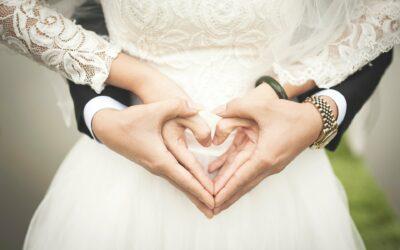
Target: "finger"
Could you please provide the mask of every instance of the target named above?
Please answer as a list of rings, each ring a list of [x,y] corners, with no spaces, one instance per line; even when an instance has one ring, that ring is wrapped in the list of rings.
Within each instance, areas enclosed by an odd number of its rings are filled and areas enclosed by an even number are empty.
[[[244,163],[248,161],[252,153],[253,152],[245,151],[241,151],[239,152],[238,152],[235,158],[225,164],[214,180],[215,185],[214,190],[214,194],[218,194],[220,191],[226,184],[233,175]]]
[[[235,150],[235,146],[233,145],[231,145],[225,153],[224,153],[215,160],[211,162],[208,166],[208,172],[211,173],[217,170],[222,167],[230,154]]]
[[[212,142],[211,134],[211,130],[210,128],[204,120],[199,116],[194,116],[188,119],[178,119],[178,123],[182,126],[191,130],[197,141],[202,145],[206,147],[210,146]]]
[[[172,180],[167,178],[168,181],[174,186],[178,189],[182,191],[192,202],[205,216],[211,219],[213,216],[213,211],[209,208],[202,202],[192,195],[184,190]]]
[[[188,194],[186,193],[187,196],[192,202],[207,218],[211,219],[214,215],[214,214],[213,210],[209,208],[203,203],[193,196],[194,195]]]
[[[256,143],[258,142],[259,133],[258,132],[258,126],[254,127],[254,126],[250,128],[247,128],[243,129],[243,133],[246,135],[247,135],[248,138],[251,142]]]
[[[247,185],[242,189],[237,192],[234,196],[222,204],[221,206],[214,208],[213,212],[216,215],[225,210],[231,206],[235,203],[242,197],[249,192],[255,187],[263,180],[269,175],[265,174],[261,174],[254,180]]]
[[[203,169],[202,166],[190,151],[189,151],[184,143],[173,143],[173,144],[169,146],[171,152],[182,165],[197,179],[210,194],[214,194],[213,193],[214,186],[212,181],[207,175]]]
[[[217,107],[211,111],[212,113],[217,114],[224,111],[226,109],[226,105],[221,105]]]
[[[216,130],[213,141],[213,144],[218,145],[222,144],[234,130],[241,127],[242,128],[248,128],[254,125],[255,124],[251,121],[246,119],[234,118],[224,118],[226,119],[222,119],[217,123]]]
[[[252,109],[252,107],[248,107],[248,104],[245,102],[241,98],[237,98],[225,104],[225,109],[216,114],[224,118],[233,118],[237,117],[242,118],[252,119],[252,118],[248,111]]]
[[[243,131],[241,130],[242,129],[238,130],[234,140],[233,142],[225,153],[223,154],[214,161],[209,164],[208,171],[211,173],[217,170],[222,167],[228,158],[228,157],[233,155],[236,151],[237,153],[237,147],[243,143],[246,139],[246,134],[241,132]]]
[[[259,167],[260,163],[259,161],[255,159],[252,154],[249,160],[242,165],[231,177],[224,187],[218,193],[215,198],[215,206],[217,207],[223,204],[227,200],[229,199],[244,186],[256,178],[262,169]]]
[[[213,196],[199,183],[200,182],[182,166],[178,164],[166,171],[166,177],[170,179],[176,183],[180,188],[186,192],[191,194],[198,199],[207,205],[210,209],[214,209],[214,201]]]
[[[167,100],[149,104],[147,104],[149,109],[149,114],[159,114],[161,117],[162,122],[178,117],[184,117],[184,118],[192,116],[198,113],[198,110],[194,108],[189,106],[186,100],[180,99],[169,99],[171,100]]]

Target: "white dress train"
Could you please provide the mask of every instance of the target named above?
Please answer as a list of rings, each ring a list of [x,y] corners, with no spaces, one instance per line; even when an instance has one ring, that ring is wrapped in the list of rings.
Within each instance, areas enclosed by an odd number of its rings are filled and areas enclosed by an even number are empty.
[[[363,249],[363,243],[350,217],[345,192],[335,176],[326,155],[323,151],[306,150],[283,171],[279,174],[269,177],[230,208],[211,220],[206,218],[185,196],[168,182],[149,173],[144,169],[86,137],[82,137],[65,159],[52,183],[46,196],[37,210],[32,220],[25,244],[25,250],[54,249],[60,250],[143,249],[191,249],[195,250],[214,249],[305,249]],[[213,158],[202,155],[195,155],[205,163]]]

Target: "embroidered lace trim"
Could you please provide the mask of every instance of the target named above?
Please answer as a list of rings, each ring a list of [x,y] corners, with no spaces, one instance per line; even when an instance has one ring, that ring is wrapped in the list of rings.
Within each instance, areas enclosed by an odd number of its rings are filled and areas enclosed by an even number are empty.
[[[27,56],[55,71],[59,72],[65,77],[78,84],[88,84],[98,93],[102,91],[106,80],[109,74],[111,63],[116,57],[120,51],[120,48],[111,44],[101,37],[92,32],[85,30],[55,11],[45,6],[38,0],[0,0],[0,42],[23,55]]]
[[[340,83],[349,76],[380,55],[381,53],[389,51],[392,47],[400,42],[400,29],[399,25],[400,17],[400,3],[393,1],[376,1],[368,6],[364,6],[359,9],[359,13],[351,24],[347,29],[342,38],[335,42],[328,45],[321,53],[316,56],[306,58],[297,64],[288,66],[275,63],[273,69],[280,82],[284,84],[289,83],[295,85],[299,85],[303,84],[309,80],[314,80],[319,87],[324,88],[328,88]]]

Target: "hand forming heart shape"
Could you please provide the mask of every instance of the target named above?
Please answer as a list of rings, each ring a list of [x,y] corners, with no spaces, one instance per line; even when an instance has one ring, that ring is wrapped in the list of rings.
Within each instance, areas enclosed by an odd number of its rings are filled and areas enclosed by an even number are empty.
[[[204,111],[200,111],[198,115],[188,118],[179,118],[168,121],[164,126],[162,133],[164,141],[168,149],[176,158],[197,180],[211,195],[216,195],[234,173],[249,157],[254,149],[257,138],[257,131],[254,123],[244,119],[224,119],[210,112]],[[220,169],[213,181],[204,170],[205,169],[188,147],[187,139],[185,135],[185,130],[189,129],[202,147],[210,147],[212,140],[214,144],[222,144],[238,127],[238,129],[232,144],[227,146],[228,150],[221,155],[208,166],[208,173],[216,172]],[[194,204],[207,215],[210,213],[209,209],[203,207],[198,201]],[[214,132],[216,136],[213,138]]]
[[[229,207],[257,185],[268,176],[279,173],[296,157],[317,139],[322,129],[322,120],[318,111],[310,104],[279,99],[274,90],[268,84],[263,84],[251,90],[243,96],[229,101],[222,110],[217,111],[219,119],[212,119],[211,128],[215,128],[215,135],[212,143],[219,145],[237,130],[234,140],[225,153],[221,153],[217,159],[208,166],[208,172],[219,170],[216,178],[212,181],[201,171],[201,165],[189,151],[183,133],[183,129],[178,133],[169,136],[165,134],[163,135],[169,138],[169,149],[174,152],[180,162],[185,163],[192,174],[194,182],[186,185],[202,183],[206,189],[213,192],[207,194],[209,202],[213,202],[213,208],[206,208],[198,201],[193,202],[207,215],[214,215]],[[197,127],[181,120],[179,124],[195,131]],[[201,137],[199,133],[193,132],[201,143]],[[207,116],[217,116],[209,114],[203,117],[207,121]],[[187,151],[179,154],[175,150]],[[203,145],[210,145],[207,138],[207,143],[203,142]],[[212,136],[207,136],[210,140]]]
[[[201,116],[197,115],[187,118],[179,118],[171,120],[165,123],[162,132],[163,139],[168,149],[183,166],[197,179],[210,194],[213,194],[214,190],[212,181],[203,170],[202,166],[192,153],[188,149],[184,130],[189,129],[193,134],[197,140],[202,146],[207,147],[212,144],[211,129],[205,120]]]

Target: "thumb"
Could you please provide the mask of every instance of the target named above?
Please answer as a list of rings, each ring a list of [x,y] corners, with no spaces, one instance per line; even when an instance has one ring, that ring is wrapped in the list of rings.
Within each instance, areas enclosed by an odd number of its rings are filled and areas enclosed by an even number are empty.
[[[199,143],[206,147],[210,146],[212,141],[211,136],[211,130],[207,123],[199,116],[194,116],[193,118],[189,119],[178,119],[179,124],[185,128],[187,128],[192,131],[193,134]]]
[[[240,99],[238,98],[236,98],[227,103],[224,107],[219,107],[215,110],[217,115],[223,118],[227,118],[242,117],[243,113],[242,111],[243,109],[243,105]]]
[[[187,101],[183,99],[171,99],[169,100],[161,101],[153,104],[155,104],[153,108],[155,112],[161,115],[161,119],[162,121],[166,121],[177,117],[184,118],[192,116],[198,113],[197,109],[190,106],[189,105]]]
[[[249,128],[255,125],[255,123],[251,121],[246,119],[236,118],[226,118],[220,120],[217,125],[215,135],[213,139],[213,143],[214,145],[218,145],[222,144],[235,129],[240,128]]]

